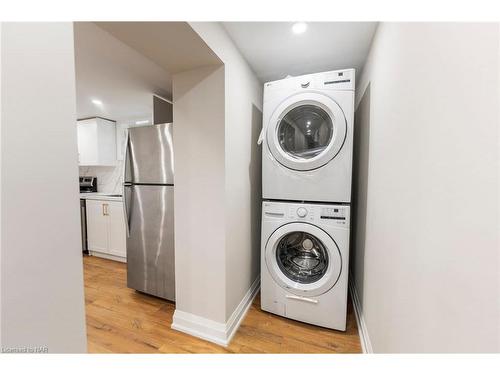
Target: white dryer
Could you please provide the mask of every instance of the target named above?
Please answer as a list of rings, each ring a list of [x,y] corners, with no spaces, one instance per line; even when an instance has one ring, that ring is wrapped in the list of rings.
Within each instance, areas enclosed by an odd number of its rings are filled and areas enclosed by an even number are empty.
[[[264,85],[263,129],[259,141],[263,143],[262,167],[263,171],[263,199],[349,203],[351,199],[351,190],[355,73],[354,69],[348,69],[307,75],[269,82]]]
[[[350,207],[341,205],[307,204],[264,201],[262,209],[261,284],[261,308],[266,311],[289,318],[316,325],[339,330],[346,330],[348,275]]]

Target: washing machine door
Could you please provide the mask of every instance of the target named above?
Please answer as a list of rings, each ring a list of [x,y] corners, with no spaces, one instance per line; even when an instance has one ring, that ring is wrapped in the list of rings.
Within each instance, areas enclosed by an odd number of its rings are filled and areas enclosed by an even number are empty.
[[[275,159],[281,164],[289,169],[301,171],[313,170],[321,167],[330,162],[340,151],[344,143],[347,132],[347,123],[343,111],[337,103],[326,95],[316,92],[302,92],[287,99],[276,109],[267,125],[266,139],[269,150]]]
[[[334,240],[323,230],[313,225],[306,223],[290,223],[278,228],[269,238],[266,244],[265,259],[268,270],[276,283],[292,293],[303,296],[317,296],[323,294],[332,288],[337,282],[342,271],[342,266],[340,250]]]

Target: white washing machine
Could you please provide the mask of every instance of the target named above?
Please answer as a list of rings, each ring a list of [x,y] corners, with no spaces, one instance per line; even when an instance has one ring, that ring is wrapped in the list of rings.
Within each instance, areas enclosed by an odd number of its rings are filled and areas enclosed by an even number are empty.
[[[345,331],[346,325],[348,278],[349,238],[350,207],[342,205],[306,204],[264,201],[262,208],[261,285],[261,309],[285,317],[320,326]]]
[[[355,73],[354,69],[348,69],[307,75],[269,82],[264,85],[263,129],[259,141],[263,143],[262,167],[263,177],[263,199],[349,203],[351,199],[351,190]]]

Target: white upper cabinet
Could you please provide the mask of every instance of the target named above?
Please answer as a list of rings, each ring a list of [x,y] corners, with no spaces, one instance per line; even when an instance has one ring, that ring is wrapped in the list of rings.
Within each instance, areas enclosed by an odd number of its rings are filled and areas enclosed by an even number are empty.
[[[77,121],[78,151],[79,155],[79,166],[115,166],[117,161],[116,144],[116,123],[111,121],[100,118],[91,118]]]

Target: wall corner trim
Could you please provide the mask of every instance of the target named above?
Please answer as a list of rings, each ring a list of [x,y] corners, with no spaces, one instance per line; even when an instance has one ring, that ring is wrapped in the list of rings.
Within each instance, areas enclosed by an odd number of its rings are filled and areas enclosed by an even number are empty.
[[[228,320],[225,324],[208,319],[176,309],[173,316],[173,321],[171,328],[214,343],[222,346],[227,347],[243,320],[255,297],[260,288],[260,275],[254,281],[249,289]]]
[[[364,354],[374,354],[371,342],[369,336],[361,305],[359,298],[354,281],[352,275],[349,279],[349,287],[353,304],[356,319],[362,348]]]

